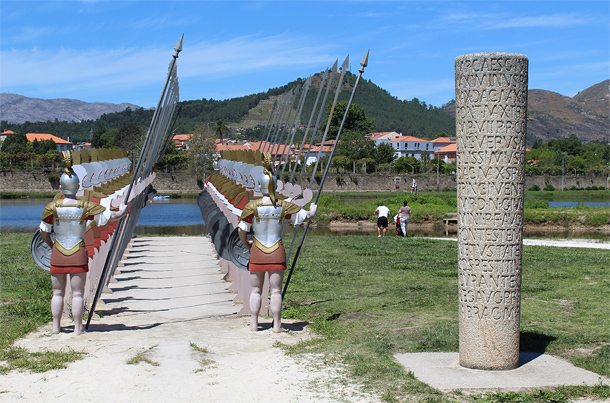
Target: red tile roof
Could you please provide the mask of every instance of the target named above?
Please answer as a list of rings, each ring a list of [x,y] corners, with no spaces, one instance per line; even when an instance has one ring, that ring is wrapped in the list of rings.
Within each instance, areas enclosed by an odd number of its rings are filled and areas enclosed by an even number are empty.
[[[456,142],[456,140],[455,138],[445,137],[440,137],[433,140],[431,140],[431,142],[436,143],[449,143]]]
[[[30,142],[34,142],[35,140],[40,141],[51,140],[55,142],[57,144],[73,144],[70,142],[62,139],[58,137],[51,134],[41,133],[26,133],[27,140]]]
[[[389,140],[392,142],[400,141],[415,142],[428,142],[428,140],[425,140],[411,136],[402,136]]]
[[[437,153],[456,153],[457,149],[457,146],[455,142],[444,147],[437,151]]]

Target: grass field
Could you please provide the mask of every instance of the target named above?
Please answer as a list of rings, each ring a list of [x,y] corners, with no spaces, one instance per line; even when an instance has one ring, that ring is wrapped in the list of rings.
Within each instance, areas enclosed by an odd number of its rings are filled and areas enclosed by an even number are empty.
[[[285,299],[283,316],[307,322],[320,337],[285,348],[289,354],[318,353],[328,361],[344,364],[348,374],[388,402],[442,402],[457,401],[474,402],[567,402],[579,395],[610,399],[610,386],[568,387],[519,394],[498,392],[479,396],[448,396],[422,383],[392,359],[395,352],[458,351],[457,282],[457,248],[455,242],[418,238],[346,236],[308,236]],[[610,299],[610,254],[597,250],[524,246],[521,321],[522,351],[542,352],[566,358],[576,365],[610,377],[610,325],[608,311]],[[0,374],[15,369],[38,371],[61,367],[81,356],[78,352],[52,353],[33,353],[12,347],[14,340],[51,320],[50,308],[51,288],[48,274],[34,265],[29,254],[30,234],[0,234]]]
[[[342,236],[312,236],[307,239],[285,300],[285,316],[309,321],[313,329],[324,337],[288,348],[291,353],[319,352],[348,365],[351,374],[385,397],[387,401],[446,401],[449,397],[440,395],[415,379],[392,359],[394,353],[430,351],[458,351],[457,278],[457,247],[455,242],[429,240],[421,238]],[[525,246],[524,250],[521,329],[521,351],[547,353],[565,358],[577,365],[606,376],[610,375],[610,319],[608,312],[610,289],[608,274],[610,267],[610,254],[601,251],[564,248],[533,247]],[[569,394],[589,394],[610,397],[610,388],[563,389],[539,401],[567,401]],[[489,395],[489,401],[526,401],[507,393],[506,397]]]

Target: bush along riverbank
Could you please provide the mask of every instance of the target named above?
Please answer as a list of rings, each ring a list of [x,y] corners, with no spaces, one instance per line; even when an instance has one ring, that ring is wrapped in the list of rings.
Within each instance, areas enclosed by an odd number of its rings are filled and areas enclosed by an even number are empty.
[[[418,195],[407,193],[327,193],[320,196],[316,218],[316,223],[327,224],[334,222],[354,222],[365,221],[376,222],[375,209],[380,205],[386,205],[391,211],[391,220],[406,199],[412,211],[411,222],[415,224],[429,224],[443,226],[443,219],[457,213],[457,199],[455,190],[443,192],[423,192]],[[536,191],[526,192],[524,208],[524,225],[530,225],[539,226],[543,225],[567,227],[578,226],[603,229],[607,227],[610,233],[610,207],[589,207],[581,204],[574,207],[551,208],[547,200],[561,200],[580,199],[584,198],[599,201],[610,201],[610,191],[606,190],[593,191],[537,192]]]

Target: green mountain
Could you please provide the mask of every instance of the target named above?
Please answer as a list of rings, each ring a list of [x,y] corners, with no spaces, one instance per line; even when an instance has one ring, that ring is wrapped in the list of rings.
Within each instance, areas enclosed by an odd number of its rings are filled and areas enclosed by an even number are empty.
[[[530,90],[528,102],[528,146],[537,139],[545,141],[555,138],[567,138],[573,133],[583,142],[594,140],[606,140],[610,131],[609,104],[610,97],[608,91],[610,79],[584,90],[572,98],[544,90]],[[450,136],[455,136],[454,101],[440,107],[429,105],[415,98],[409,101],[399,99],[369,80],[363,79],[359,84],[353,102],[364,107],[367,118],[374,119],[376,131],[393,131],[418,137],[433,137],[436,132],[443,131]],[[272,111],[274,102],[297,85],[302,85],[305,79],[298,79],[278,88],[274,88],[262,93],[224,100],[207,99],[182,101],[180,115],[174,127],[176,133],[189,133],[199,126],[213,123],[220,119],[224,120],[233,131],[234,136],[243,138],[260,137],[261,127],[266,126]],[[144,129],[149,125],[153,111],[141,108],[129,109],[120,112],[103,114],[100,118],[73,122],[61,121],[57,119],[44,122],[27,122],[19,124],[7,123],[12,119],[4,113],[0,128],[21,133],[33,132],[52,133],[65,139],[69,136],[72,141],[87,141],[92,133],[99,133],[133,124]],[[312,76],[312,85],[305,100],[305,105],[300,120],[301,129],[308,123],[321,81],[321,73]],[[348,100],[357,76],[348,72],[338,100]],[[332,102],[332,92],[326,102]]]

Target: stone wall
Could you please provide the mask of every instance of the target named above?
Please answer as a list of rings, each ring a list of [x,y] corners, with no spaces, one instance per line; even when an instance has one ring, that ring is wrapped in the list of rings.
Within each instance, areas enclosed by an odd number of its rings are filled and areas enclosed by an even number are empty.
[[[409,191],[413,177],[417,181],[419,190],[436,190],[436,175],[393,175],[381,174],[361,175],[343,174],[339,175],[329,174],[324,185],[324,191],[348,191],[352,192],[365,191]],[[41,193],[59,192],[58,183],[48,179],[48,174],[41,172],[28,173],[22,172],[0,172],[0,191],[5,192]],[[163,173],[158,173],[153,185],[159,194],[188,193],[200,193],[203,184],[198,182],[195,175],[180,173],[175,174]],[[600,186],[609,187],[608,176],[581,175],[581,176],[564,176],[564,188],[568,189],[572,186],[584,188],[591,186]],[[562,177],[540,176],[534,176],[525,178],[525,190],[536,184],[542,189],[547,184],[553,185],[557,191],[561,189]],[[457,185],[453,175],[439,175],[439,189],[456,189]],[[301,183],[302,188],[308,184]],[[397,177],[399,183],[397,188],[396,183]],[[312,188],[317,189],[317,183]],[[61,172],[54,174],[60,176]]]

